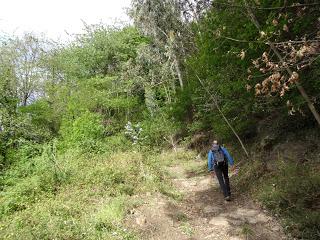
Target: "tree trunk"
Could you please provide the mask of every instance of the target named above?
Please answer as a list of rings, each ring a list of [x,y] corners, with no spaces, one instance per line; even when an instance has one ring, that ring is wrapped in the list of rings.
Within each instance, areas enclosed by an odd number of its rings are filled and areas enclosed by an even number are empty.
[[[176,71],[179,81],[179,83],[182,90],[184,88],[182,76],[180,68],[179,63],[175,54],[173,54],[173,58]]]

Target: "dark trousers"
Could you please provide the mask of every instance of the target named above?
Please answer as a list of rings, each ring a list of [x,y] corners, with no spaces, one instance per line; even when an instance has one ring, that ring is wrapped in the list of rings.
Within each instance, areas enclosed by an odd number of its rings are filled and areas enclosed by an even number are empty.
[[[230,196],[231,195],[230,188],[228,173],[228,163],[227,165],[226,163],[221,166],[216,166],[214,167],[216,176],[219,182],[220,187],[224,195],[224,197]]]

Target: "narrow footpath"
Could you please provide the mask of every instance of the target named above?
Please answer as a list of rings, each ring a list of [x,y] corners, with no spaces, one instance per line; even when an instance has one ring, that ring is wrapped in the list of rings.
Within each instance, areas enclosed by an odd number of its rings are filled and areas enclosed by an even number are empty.
[[[127,221],[130,228],[135,230],[140,235],[142,239],[155,240],[245,240],[253,239],[268,240],[286,239],[281,227],[274,219],[261,209],[252,201],[240,195],[238,190],[233,189],[233,200],[230,202],[225,202],[221,193],[216,179],[212,179],[207,173],[196,173],[191,171],[187,171],[185,166],[181,164],[168,167],[168,172],[176,189],[183,194],[183,200],[176,201],[159,193],[145,198],[144,204],[133,210]],[[204,165],[203,161],[195,160],[199,168]],[[232,177],[231,179],[231,188],[232,186]]]

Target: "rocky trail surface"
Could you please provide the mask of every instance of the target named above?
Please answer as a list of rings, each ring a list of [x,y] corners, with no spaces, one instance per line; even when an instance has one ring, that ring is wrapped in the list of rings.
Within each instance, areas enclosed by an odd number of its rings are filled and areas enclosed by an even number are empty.
[[[253,239],[268,240],[286,239],[281,227],[275,220],[253,202],[235,191],[233,191],[233,200],[230,202],[225,202],[220,191],[217,180],[205,173],[197,173],[188,171],[184,165],[176,165],[167,168],[169,175],[172,179],[174,187],[183,195],[182,200],[174,200],[161,194],[150,195],[143,198],[144,204],[132,210],[132,213],[128,216],[127,223],[130,228],[135,230],[141,237],[141,239],[156,240],[241,240]],[[200,168],[203,163],[199,161],[196,163]]]

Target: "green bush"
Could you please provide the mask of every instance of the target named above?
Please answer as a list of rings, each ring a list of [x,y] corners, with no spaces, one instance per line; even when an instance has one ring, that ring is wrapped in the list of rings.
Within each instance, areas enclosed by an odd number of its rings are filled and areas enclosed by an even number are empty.
[[[251,160],[245,163],[247,164],[242,165],[239,171],[239,173],[235,180],[235,184],[237,189],[241,189],[242,191],[246,191],[251,190],[253,186],[247,183],[255,183],[258,185],[262,183],[268,172],[266,170],[266,166],[262,161],[254,159],[249,159]]]
[[[20,211],[25,209],[32,203],[37,201],[42,192],[41,185],[41,179],[37,176],[33,176],[19,181],[15,186],[8,189],[7,191],[1,192],[0,199],[1,206],[0,211],[0,216],[7,215],[16,211]]]
[[[103,148],[105,152],[111,152],[126,151],[130,150],[132,147],[132,143],[127,139],[123,133],[119,133],[119,134],[111,136],[105,138]]]
[[[77,147],[81,149],[85,152],[90,152],[99,151],[100,147],[100,141],[102,140],[104,129],[100,115],[94,113],[86,112],[79,117],[74,120],[69,119],[62,122],[62,127],[61,125],[60,133],[62,138],[61,147],[65,149],[73,147]]]
[[[60,185],[67,183],[70,178],[71,172],[65,162],[58,158],[55,141],[54,141],[43,146],[42,156],[35,157],[23,162],[16,162],[4,175],[1,182],[3,189],[0,196],[0,211],[1,215],[6,215],[17,211],[21,211],[31,204],[40,200],[43,196],[55,194]]]
[[[20,138],[14,141],[16,142],[13,144],[17,146],[14,148],[8,148],[7,147],[5,156],[7,165],[12,164],[21,164],[25,162],[30,160],[32,158],[41,155],[42,149],[42,145],[36,142],[29,140],[25,140],[24,138]]]
[[[146,120],[141,123],[142,131],[142,137],[145,139],[142,141],[142,145],[157,147],[163,145],[166,141],[170,141],[170,138],[174,138],[177,133],[178,129],[178,126],[176,122],[172,119],[173,120],[168,119],[168,116],[164,115],[158,115]]]
[[[57,116],[54,112],[52,107],[47,100],[43,99],[36,101],[29,105],[25,106],[23,106],[19,108],[20,112],[26,116],[30,117],[30,122],[31,120],[32,125],[36,126],[37,129],[41,129],[43,133],[47,133],[47,132],[51,135],[57,133],[58,127],[60,120],[60,116]]]

